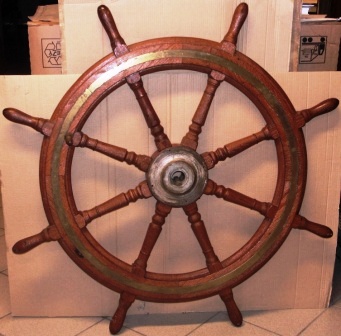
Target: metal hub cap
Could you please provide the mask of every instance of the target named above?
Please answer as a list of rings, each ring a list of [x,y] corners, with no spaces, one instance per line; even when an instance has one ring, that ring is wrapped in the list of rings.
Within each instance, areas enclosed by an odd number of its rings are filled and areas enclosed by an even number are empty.
[[[180,146],[166,148],[158,155],[152,163],[147,173],[147,180],[151,191],[154,197],[163,203],[176,207],[184,206],[197,200],[203,193],[208,178],[207,169],[203,159],[198,153],[186,147]]]

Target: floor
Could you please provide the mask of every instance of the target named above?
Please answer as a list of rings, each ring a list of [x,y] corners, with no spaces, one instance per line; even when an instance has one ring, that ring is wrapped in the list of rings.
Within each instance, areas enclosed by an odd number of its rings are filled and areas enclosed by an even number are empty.
[[[210,313],[196,313],[161,315],[144,315],[128,316],[119,335],[130,336],[161,336],[165,335],[170,336],[232,335],[236,336],[261,335],[268,336],[272,335],[293,336],[300,335],[305,336],[340,335],[341,317],[341,260],[337,259],[335,268],[334,287],[331,307],[326,309],[281,310],[273,311],[257,311],[243,312],[244,322],[241,328],[233,327],[227,320],[226,313],[222,312]],[[0,336],[38,336],[42,335],[57,336],[74,336],[109,335],[109,318],[92,317],[52,318],[20,318],[12,317],[9,299],[9,292],[4,229],[3,222],[0,216]]]

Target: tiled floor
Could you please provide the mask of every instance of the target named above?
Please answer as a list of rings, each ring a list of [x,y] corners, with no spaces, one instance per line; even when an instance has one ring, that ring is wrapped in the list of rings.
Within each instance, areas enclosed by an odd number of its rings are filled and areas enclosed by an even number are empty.
[[[146,315],[128,316],[119,335],[132,336],[144,335],[149,336],[175,336],[230,335],[237,336],[262,335],[266,336],[271,335],[294,336],[299,335],[306,336],[341,335],[341,261],[337,259],[334,280],[334,290],[331,307],[327,309],[315,310],[311,309],[297,310],[257,311],[243,312],[244,322],[242,328],[234,328],[227,320],[226,312],[210,313],[197,313],[162,315]],[[0,219],[0,336],[61,336],[78,336],[109,335],[109,319],[96,317],[64,318],[16,318],[11,316],[9,297],[7,266],[5,254],[5,244],[4,227]]]

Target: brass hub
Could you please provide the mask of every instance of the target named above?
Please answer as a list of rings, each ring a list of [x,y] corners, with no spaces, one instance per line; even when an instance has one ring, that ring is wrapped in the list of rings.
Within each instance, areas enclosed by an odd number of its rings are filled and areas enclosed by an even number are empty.
[[[179,207],[187,205],[194,202],[202,195],[208,178],[207,169],[203,159],[198,153],[184,146],[177,146],[165,149],[154,159],[147,173],[147,179],[151,192],[155,198],[165,204],[175,207]]]

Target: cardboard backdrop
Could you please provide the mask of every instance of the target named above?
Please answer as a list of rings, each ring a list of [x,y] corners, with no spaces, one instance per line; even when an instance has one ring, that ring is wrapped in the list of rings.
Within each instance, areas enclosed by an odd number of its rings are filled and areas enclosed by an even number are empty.
[[[249,7],[249,15],[239,35],[238,42],[238,50],[246,54],[266,69],[273,72],[288,71],[289,69],[294,0],[244,0],[171,0],[150,0],[146,1],[134,0],[59,0],[62,41],[63,74],[81,73],[98,60],[111,51],[110,43],[97,16],[97,7],[103,4],[109,7],[113,15],[118,28],[126,43],[130,44],[153,38],[172,36],[185,36],[209,39],[220,42],[227,32],[235,9],[239,3],[246,2]]]
[[[117,306],[118,295],[99,285],[80,270],[66,255],[57,242],[45,244],[24,255],[14,255],[10,249],[16,241],[39,232],[47,226],[39,191],[39,153],[42,136],[30,128],[14,124],[0,117],[0,155],[1,189],[4,213],[12,310],[13,315],[46,316],[111,315]],[[336,236],[326,241],[307,232],[294,230],[272,260],[256,274],[234,290],[236,300],[241,309],[321,308],[328,305],[333,273],[336,243]],[[304,129],[307,144],[309,168],[307,186],[301,214],[311,220],[328,225],[337,233],[340,178],[341,109],[312,120]],[[97,107],[84,127],[84,132],[95,138],[141,153],[152,154],[155,148],[138,105],[130,89],[124,85]],[[206,75],[184,71],[147,75],[144,80],[146,89],[166,131],[172,142],[179,142],[186,131],[205,86]],[[144,177],[140,171],[85,149],[76,149],[73,167],[73,186],[78,209],[87,209],[137,185]],[[227,143],[260,130],[264,125],[262,118],[251,102],[232,86],[225,83],[218,90],[200,141],[199,152],[215,149]],[[221,164],[209,173],[216,181],[260,200],[271,201],[277,174],[277,163],[273,141],[264,142]],[[126,208],[98,219],[90,225],[91,234],[109,251],[127,262],[133,262],[140,248],[147,226],[154,211],[154,200],[140,200]],[[0,108],[12,106],[33,115],[49,119],[55,107],[65,92],[77,78],[77,75],[48,75],[44,76],[17,76],[0,78]],[[251,211],[211,197],[202,197],[198,205],[219,258],[225,258],[247,241],[262,220],[261,216]],[[171,212],[149,263],[149,270],[161,272],[182,272],[204,267],[204,259],[183,212],[179,210]],[[278,73],[273,75],[283,87],[297,110],[310,107],[329,97],[341,98],[341,75],[337,73]],[[141,313],[224,310],[223,304],[217,296],[205,300],[180,304],[160,304],[135,302],[128,313]]]

